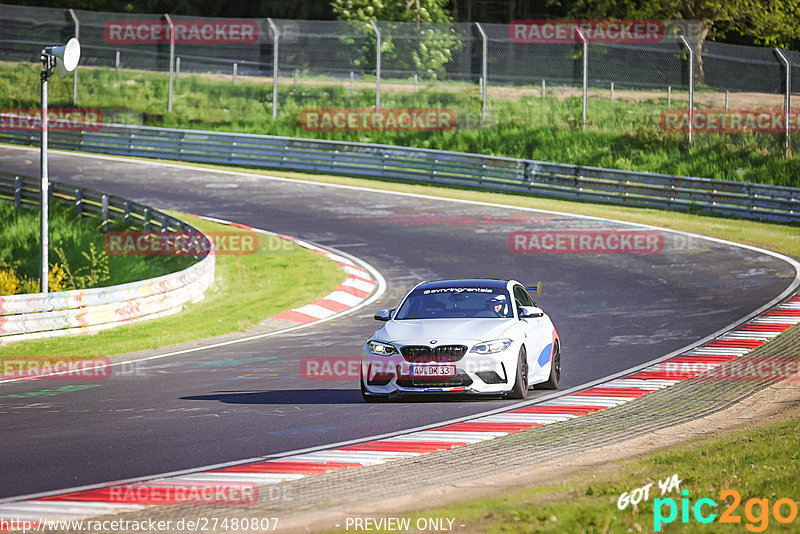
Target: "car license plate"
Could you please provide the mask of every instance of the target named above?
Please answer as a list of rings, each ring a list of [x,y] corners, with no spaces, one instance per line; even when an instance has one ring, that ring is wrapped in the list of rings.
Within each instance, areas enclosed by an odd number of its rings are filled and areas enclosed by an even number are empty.
[[[416,377],[450,377],[455,376],[455,365],[410,365],[408,375]]]

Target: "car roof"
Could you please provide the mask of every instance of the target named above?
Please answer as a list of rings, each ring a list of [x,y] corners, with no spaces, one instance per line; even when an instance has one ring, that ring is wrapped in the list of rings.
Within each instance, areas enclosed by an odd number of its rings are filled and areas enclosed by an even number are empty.
[[[430,281],[420,283],[415,289],[436,289],[452,287],[481,287],[493,289],[506,289],[509,280],[481,278],[475,279],[453,279]]]

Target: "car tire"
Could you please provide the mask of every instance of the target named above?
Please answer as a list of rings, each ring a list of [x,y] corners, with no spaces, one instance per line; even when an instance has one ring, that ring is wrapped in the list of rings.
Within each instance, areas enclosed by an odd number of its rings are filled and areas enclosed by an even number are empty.
[[[506,394],[506,397],[512,399],[525,399],[528,392],[528,371],[527,354],[524,345],[520,350],[516,374],[515,383],[513,389]]]
[[[379,394],[369,393],[364,386],[363,377],[360,377],[359,381],[360,385],[361,393],[363,400],[368,403],[375,403],[386,402],[390,395],[383,394]]]
[[[546,389],[558,389],[561,373],[561,362],[560,345],[558,341],[555,341],[554,348],[553,360],[549,377],[547,381],[537,385],[537,388]]]

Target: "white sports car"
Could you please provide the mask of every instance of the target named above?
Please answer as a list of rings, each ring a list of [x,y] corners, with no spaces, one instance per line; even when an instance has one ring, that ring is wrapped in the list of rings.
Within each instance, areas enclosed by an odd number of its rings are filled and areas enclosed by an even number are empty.
[[[380,401],[395,393],[468,393],[498,395],[519,399],[525,398],[530,386],[539,384],[548,389],[557,389],[561,371],[560,338],[550,319],[536,304],[524,286],[515,280],[478,279],[461,279],[424,282],[417,285],[404,297],[398,308],[381,310],[375,314],[374,319],[387,323],[367,340],[363,347],[360,379],[362,395],[367,402]]]

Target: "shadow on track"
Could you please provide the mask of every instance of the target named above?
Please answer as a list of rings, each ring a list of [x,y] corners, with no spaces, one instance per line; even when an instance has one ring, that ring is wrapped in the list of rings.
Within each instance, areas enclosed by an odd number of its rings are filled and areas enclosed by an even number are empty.
[[[217,401],[228,404],[273,405],[309,405],[318,404],[322,405],[341,404],[365,404],[358,389],[312,389],[294,390],[280,390],[241,392],[219,392],[211,394],[181,397],[181,400],[204,401]],[[494,400],[499,400],[499,397],[460,395],[407,395],[400,397],[393,397],[387,401],[388,404],[405,403],[475,402]]]

